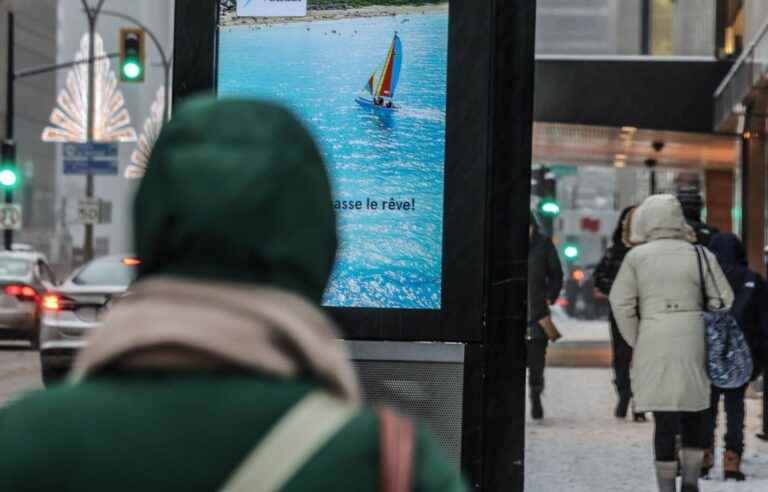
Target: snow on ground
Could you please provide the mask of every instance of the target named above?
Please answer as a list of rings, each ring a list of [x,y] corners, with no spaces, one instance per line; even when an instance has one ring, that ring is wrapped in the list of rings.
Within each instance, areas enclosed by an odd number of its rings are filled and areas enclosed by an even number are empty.
[[[651,492],[656,491],[652,449],[653,423],[635,424],[631,420],[619,421],[613,417],[615,401],[611,369],[594,369],[546,368],[547,387],[544,396],[545,418],[542,422],[527,421],[526,469],[526,491],[531,492]],[[723,482],[720,462],[712,474],[712,479],[701,482],[701,492],[749,492],[768,491],[768,444],[755,438],[760,426],[759,400],[747,400],[746,443],[743,471],[749,476],[744,483]],[[719,463],[722,453],[721,449],[716,452]],[[718,435],[718,445],[722,445],[722,438]]]
[[[560,331],[563,335],[562,342],[580,341],[610,341],[610,330],[607,320],[582,320],[568,317],[561,308],[557,306],[552,307],[553,320]]]

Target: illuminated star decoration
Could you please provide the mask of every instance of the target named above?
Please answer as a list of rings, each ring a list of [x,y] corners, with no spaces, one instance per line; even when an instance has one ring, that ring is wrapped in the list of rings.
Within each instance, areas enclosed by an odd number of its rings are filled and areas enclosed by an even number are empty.
[[[129,179],[136,179],[141,178],[145,175],[149,161],[152,149],[159,135],[163,125],[164,120],[165,100],[165,87],[159,87],[156,97],[150,108],[150,115],[145,121],[142,134],[139,136],[137,147],[133,152],[131,156],[131,162],[126,169],[124,176]]]
[[[94,109],[93,140],[99,142],[131,142],[137,139],[136,132],[130,125],[130,115],[124,106],[126,102],[121,91],[117,89],[117,78],[105,53],[103,39],[96,33],[94,46],[95,50]],[[67,75],[65,88],[61,91],[57,99],[57,104],[50,117],[51,126],[45,128],[42,135],[42,140],[48,142],[87,142],[88,103],[89,99],[88,80],[88,63],[81,63],[74,66]],[[89,35],[84,35],[80,44],[80,50],[75,56],[75,61],[87,61],[89,56]]]

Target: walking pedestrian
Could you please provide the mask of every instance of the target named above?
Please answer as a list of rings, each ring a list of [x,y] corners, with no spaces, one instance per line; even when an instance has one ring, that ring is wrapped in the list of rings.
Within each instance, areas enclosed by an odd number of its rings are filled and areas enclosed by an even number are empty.
[[[545,386],[544,374],[546,358],[546,353],[549,341],[548,336],[542,327],[542,321],[546,321],[551,315],[550,305],[555,303],[562,288],[564,275],[557,251],[551,239],[541,233],[535,216],[532,211],[530,215],[528,270],[528,324],[527,363],[529,373],[528,377],[531,406],[531,415],[534,420],[543,419],[544,413],[541,397]]]
[[[706,342],[697,254],[692,243],[692,232],[685,220],[680,202],[673,195],[656,195],[647,198],[634,214],[632,235],[644,243],[632,249],[626,256],[611,290],[610,300],[620,333],[634,350],[633,366],[631,372],[632,388],[637,411],[653,411],[655,423],[654,444],[658,487],[661,492],[675,492],[678,467],[676,456],[675,436],[680,431],[682,443],[680,458],[684,492],[697,492],[706,439],[710,400],[710,385],[705,366]],[[713,275],[705,277],[708,292],[722,292],[726,308],[733,304],[733,293],[713,254],[706,252],[711,259]]]
[[[204,98],[184,104],[162,131],[134,201],[134,242],[141,261],[138,280],[128,297],[114,305],[102,329],[96,330],[75,363],[75,383],[30,395],[4,408],[0,414],[0,489],[4,491],[200,491],[227,490],[344,491],[385,490],[464,491],[460,476],[428,433],[387,412],[377,413],[359,406],[359,390],[354,371],[331,320],[318,308],[337,253],[337,236],[329,182],[321,156],[309,133],[289,112],[274,105],[249,100]]]
[[[765,344],[766,314],[765,306],[766,296],[765,282],[762,277],[748,267],[746,252],[742,243],[736,235],[729,233],[719,233],[711,239],[709,248],[716,256],[735,294],[735,300],[730,310],[744,334],[751,350],[755,364],[755,377],[760,373],[760,351]],[[739,388],[722,389],[712,385],[711,392],[711,411],[702,474],[706,476],[714,465],[714,447],[720,399],[723,398],[727,422],[723,460],[725,479],[745,480],[745,476],[741,470],[741,463],[744,447],[745,396],[747,384]]]
[[[594,274],[595,288],[603,298],[607,298],[624,259],[633,245],[630,239],[631,235],[631,223],[632,213],[636,210],[636,206],[629,206],[622,211],[612,237],[612,243],[597,266]],[[612,347],[612,364],[614,371],[614,382],[618,396],[618,400],[615,410],[615,416],[620,419],[626,418],[632,396],[630,376],[630,370],[633,352],[632,348],[624,339],[619,332],[612,310],[609,316],[611,341]],[[646,421],[644,412],[633,412],[633,421],[642,422]]]

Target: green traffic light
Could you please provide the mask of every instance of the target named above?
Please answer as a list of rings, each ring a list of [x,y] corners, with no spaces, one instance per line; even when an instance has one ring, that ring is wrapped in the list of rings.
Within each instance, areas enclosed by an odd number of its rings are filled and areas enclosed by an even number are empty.
[[[15,188],[19,181],[17,172],[15,170],[8,168],[0,170],[0,186],[7,189],[11,189]]]
[[[140,63],[135,60],[131,59],[124,62],[122,69],[123,73],[126,78],[132,80],[136,79],[140,77],[142,73],[142,68]]]
[[[541,203],[540,208],[541,212],[547,215],[556,216],[560,214],[560,206],[556,201],[552,200],[546,200]]]
[[[577,259],[580,255],[580,251],[579,247],[573,244],[566,244],[563,249],[563,253],[568,260],[573,260]]]

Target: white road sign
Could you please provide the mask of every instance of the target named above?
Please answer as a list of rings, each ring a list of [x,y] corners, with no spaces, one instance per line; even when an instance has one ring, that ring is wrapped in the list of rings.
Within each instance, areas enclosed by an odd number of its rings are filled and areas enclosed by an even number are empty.
[[[21,230],[23,218],[21,205],[15,204],[0,204],[0,228],[4,230]]]
[[[100,203],[98,199],[94,198],[82,198],[78,204],[78,219],[81,224],[98,224],[100,221]]]
[[[307,0],[237,0],[237,15],[251,17],[303,17],[307,15]]]

